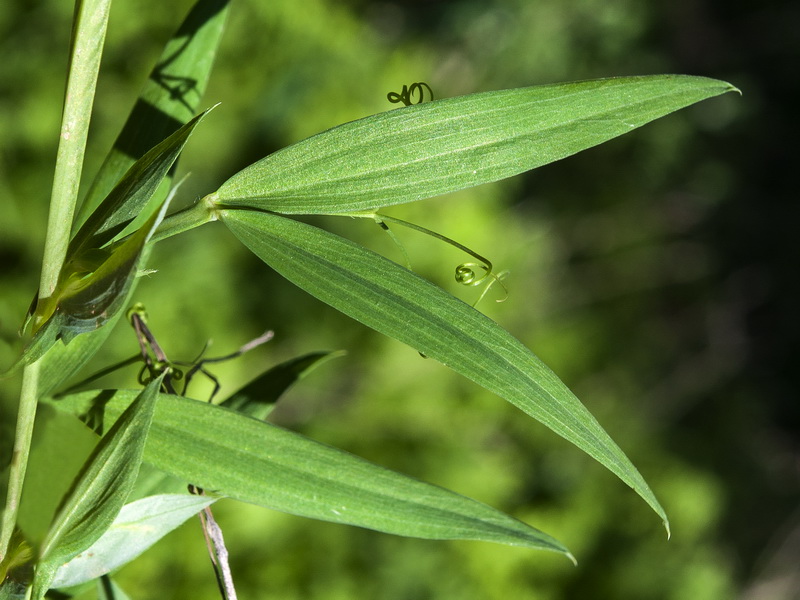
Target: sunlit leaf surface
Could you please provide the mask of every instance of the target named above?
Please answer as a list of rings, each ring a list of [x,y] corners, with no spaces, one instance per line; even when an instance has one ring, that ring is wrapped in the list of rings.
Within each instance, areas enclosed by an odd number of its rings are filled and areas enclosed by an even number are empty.
[[[706,98],[735,90],[729,83],[706,78],[677,75],[604,79],[479,93],[400,108],[341,125],[279,151],[237,173],[217,190],[218,201],[225,206],[248,206],[282,213],[331,214],[376,210],[385,206],[410,202],[509,177],[568,156],[628,132],[648,122]]]

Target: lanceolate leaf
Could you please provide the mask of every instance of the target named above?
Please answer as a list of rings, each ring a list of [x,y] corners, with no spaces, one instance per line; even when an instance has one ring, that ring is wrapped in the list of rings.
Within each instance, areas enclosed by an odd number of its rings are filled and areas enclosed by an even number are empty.
[[[111,317],[121,311],[129,289],[137,275],[140,260],[150,237],[161,221],[168,207],[166,202],[140,229],[115,248],[111,247],[109,256],[91,275],[73,283],[67,282],[59,299],[57,310],[65,317],[61,335],[66,343],[79,334],[93,330],[101,326]]]
[[[375,210],[388,205],[410,202],[505,178],[550,163],[628,132],[648,122],[698,101],[736,89],[728,83],[707,78],[675,75],[662,75],[573,82],[475,94],[408,106],[341,125],[279,151],[235,174],[217,191],[218,201],[223,206],[253,207],[281,213],[332,214]]]
[[[359,526],[398,535],[431,539],[473,539],[569,553],[560,543],[543,533],[486,505],[444,489],[383,468],[350,454],[314,441],[301,435],[221,407],[181,397],[161,394],[145,451],[145,460],[157,468],[218,494],[292,514],[328,521]],[[135,396],[135,391],[109,390],[73,394],[53,403],[72,412],[87,410],[93,403],[104,410],[107,419],[113,420]]]
[[[59,568],[51,585],[55,587],[65,587],[77,585],[101,576],[130,562],[158,541],[165,535],[176,528],[205,507],[215,502],[215,498],[182,494],[164,494],[144,498],[123,506],[108,530],[87,549]]]
[[[345,353],[344,352],[317,352],[291,359],[273,367],[253,380],[224,400],[220,405],[258,419],[266,419],[283,393],[298,380],[303,378],[312,370],[321,364]]]
[[[176,160],[194,129],[211,109],[200,114],[163,141],[151,149],[131,166],[124,176],[83,225],[70,242],[65,269],[70,269],[70,262],[80,262],[87,251],[100,248],[110,241],[138,216],[142,214],[146,220],[150,213],[143,210]]]
[[[52,576],[55,568],[87,548],[107,530],[124,504],[136,480],[161,383],[161,377],[150,383],[145,389],[131,398],[132,402],[102,439],[77,478],[73,487],[67,495],[42,545],[35,584],[42,591],[49,587],[48,576]]]
[[[342,312],[378,331],[405,343],[429,357],[439,361],[514,404],[595,458],[635,490],[668,525],[665,513],[639,472],[588,411],[555,374],[521,343],[489,318],[419,276],[373,252],[329,232],[273,214],[247,210],[223,210],[220,216],[233,233],[258,256],[279,273],[303,289]]]
[[[180,27],[164,49],[126,123],[95,179],[81,206],[75,223],[81,226],[133,164],[147,152],[175,132],[197,114],[201,98],[205,90],[228,13],[229,0],[198,0]],[[154,199],[156,203],[163,200],[166,191],[162,188],[163,193]]]

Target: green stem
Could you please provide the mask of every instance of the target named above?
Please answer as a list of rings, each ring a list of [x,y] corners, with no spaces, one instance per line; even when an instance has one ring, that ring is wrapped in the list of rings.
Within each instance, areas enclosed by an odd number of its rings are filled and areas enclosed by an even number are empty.
[[[155,231],[150,239],[150,243],[156,242],[200,226],[211,221],[216,221],[218,217],[214,194],[210,194],[186,208],[166,217]]]
[[[110,0],[76,0],[69,74],[67,82],[59,144],[53,182],[39,290],[39,300],[48,298],[56,291],[60,271],[66,255],[77,197],[96,84],[108,20]],[[24,369],[13,456],[10,467],[6,504],[0,532],[0,560],[5,556],[15,527],[29,454],[38,397],[39,363],[35,362]]]
[[[14,445],[11,463],[9,469],[10,473],[7,494],[7,500],[0,530],[0,557],[5,557],[11,537],[14,530],[30,451],[30,442],[32,435],[37,403],[37,394],[39,374],[39,362],[24,369],[16,428]]]
[[[70,68],[65,97],[63,117],[52,190],[40,285],[39,298],[47,298],[55,291],[61,267],[66,255],[78,192],[97,78],[105,36],[110,0],[77,0]]]

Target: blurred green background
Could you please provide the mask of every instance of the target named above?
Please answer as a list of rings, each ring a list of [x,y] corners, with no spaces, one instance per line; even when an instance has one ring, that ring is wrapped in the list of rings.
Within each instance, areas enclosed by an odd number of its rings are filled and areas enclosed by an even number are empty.
[[[798,206],[789,167],[796,116],[800,11],[789,1],[478,0],[235,2],[205,104],[222,103],[194,134],[179,169],[192,175],[179,194],[185,204],[217,188],[230,174],[270,152],[339,123],[392,108],[385,95],[415,81],[427,81],[438,97],[526,85],[607,76],[675,72],[726,79],[745,92],[704,102],[602,146],[511,180],[386,211],[455,238],[509,271],[507,302],[485,301],[478,307],[527,344],[568,383],[640,469],[673,520],[671,541],[645,503],[599,465],[506,403],[403,346],[343,317],[277,277],[216,224],[161,243],[150,264],[159,271],[142,282],[136,297],[148,307],[152,329],[172,359],[190,359],[212,338],[212,353],[225,354],[269,327],[277,332],[274,342],[215,370],[228,392],[270,364],[310,351],[344,349],[348,356],[324,365],[290,391],[274,414],[274,422],[393,468],[486,502],[557,536],[578,556],[578,568],[556,555],[483,543],[421,541],[310,521],[224,500],[213,509],[225,532],[240,598],[301,599],[567,599],[779,599],[800,598],[800,516],[797,379],[798,299],[796,234]],[[4,366],[16,356],[16,332],[36,286],[58,132],[72,3],[14,0],[0,4],[0,357]],[[85,173],[88,182],[116,136],[161,48],[192,3],[118,0],[113,6]],[[118,580],[133,598],[218,598],[198,522],[192,520],[119,574]],[[415,270],[471,303],[479,292],[457,288],[451,272],[466,257],[437,241],[398,230]],[[327,219],[321,224],[400,261],[397,248],[376,226],[347,219]],[[6,455],[12,440],[16,380],[0,387],[0,448]],[[122,325],[94,368],[135,353],[134,334]],[[107,379],[109,385],[132,385],[135,371]]]

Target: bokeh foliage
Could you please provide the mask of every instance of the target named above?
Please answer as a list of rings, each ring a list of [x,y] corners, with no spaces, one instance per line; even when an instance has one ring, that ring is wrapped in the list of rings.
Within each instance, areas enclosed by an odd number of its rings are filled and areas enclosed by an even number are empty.
[[[796,412],[771,406],[786,394],[779,379],[766,386],[749,374],[753,364],[752,314],[771,302],[771,272],[735,247],[742,191],[750,188],[741,152],[732,152],[759,109],[760,81],[720,47],[691,46],[711,25],[688,10],[627,1],[352,2],[278,0],[235,4],[205,103],[223,102],[197,130],[182,159],[181,171],[193,173],[180,193],[187,203],[269,152],[339,123],[392,108],[384,96],[413,81],[426,80],[438,96],[590,77],[676,71],[725,78],[744,89],[744,98],[725,97],[669,117],[623,138],[522,177],[387,211],[458,239],[511,271],[507,302],[484,301],[480,308],[528,345],[568,383],[641,470],[664,504],[674,526],[669,543],[646,507],[603,468],[505,403],[404,346],[366,330],[277,278],[219,227],[209,226],[159,245],[150,263],[160,271],[142,282],[136,297],[148,306],[153,331],[173,358],[192,358],[210,337],[222,353],[270,327],[277,331],[274,342],[214,371],[232,389],[257,366],[311,351],[345,348],[347,357],[330,362],[294,388],[274,413],[277,422],[405,473],[454,489],[543,527],[568,545],[580,560],[577,569],[557,556],[479,543],[411,540],[307,520],[223,501],[214,508],[233,554],[232,568],[242,597],[315,598],[731,598],[754,582],[769,539],[787,532],[798,481],[787,481],[787,442]],[[0,105],[2,218],[0,222],[0,356],[7,365],[15,355],[14,336],[36,284],[58,125],[71,11],[68,2],[4,3],[0,10]],[[191,2],[117,1],[112,12],[86,171],[91,174],[113,141],[155,57]],[[120,581],[134,597],[218,597],[198,526],[192,521],[121,572]],[[468,300],[475,299],[452,283],[452,270],[464,257],[437,242],[399,231],[415,270]],[[374,225],[338,218],[325,225],[399,260],[393,243]],[[122,326],[96,368],[136,352],[133,334]],[[15,391],[3,385],[0,451],[10,446]],[[732,16],[700,2],[723,22]],[[126,373],[113,382],[130,382],[136,373]]]

